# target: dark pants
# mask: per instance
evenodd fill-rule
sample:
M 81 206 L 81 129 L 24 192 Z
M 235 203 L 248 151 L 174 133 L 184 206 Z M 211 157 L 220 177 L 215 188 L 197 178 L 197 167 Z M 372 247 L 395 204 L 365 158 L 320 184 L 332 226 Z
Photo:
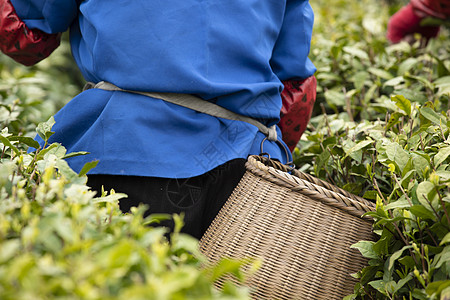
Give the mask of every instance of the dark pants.
M 88 186 L 101 194 L 102 184 L 107 192 L 112 188 L 117 192 L 128 194 L 128 198 L 121 199 L 119 203 L 121 211 L 128 212 L 132 206 L 137 206 L 141 203 L 149 205 L 146 215 L 154 213 L 185 213 L 183 232 L 200 239 L 234 189 L 245 172 L 245 159 L 234 159 L 202 175 L 190 178 L 181 179 L 112 175 L 88 175 Z M 173 228 L 173 221 L 163 225 Z

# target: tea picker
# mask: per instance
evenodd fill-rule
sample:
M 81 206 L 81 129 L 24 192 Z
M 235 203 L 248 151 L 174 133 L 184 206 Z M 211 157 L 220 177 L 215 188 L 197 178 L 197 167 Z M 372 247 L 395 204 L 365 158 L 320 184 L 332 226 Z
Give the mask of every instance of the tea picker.
M 431 18 L 445 20 L 450 18 L 450 0 L 412 0 L 391 17 L 388 24 L 387 37 L 392 43 L 397 43 L 403 40 L 414 41 L 413 35 L 417 33 L 427 40 L 435 37 L 439 34 L 440 26 L 438 25 L 428 25 L 423 23 L 425 18 Z
M 113 188 L 128 195 L 119 205 L 124 212 L 141 203 L 149 204 L 149 213 L 185 213 L 185 231 L 199 239 L 244 173 L 246 158 L 252 154 L 260 154 L 261 148 L 273 158 L 285 163 L 292 158 L 287 148 L 294 149 L 309 119 L 315 98 L 315 67 L 308 58 L 313 22 L 313 12 L 308 1 L 210 1 L 182 0 L 125 2 L 117 0 L 102 1 L 60 0 L 0 0 L 0 50 L 24 65 L 33 65 L 48 56 L 59 45 L 61 33 L 69 30 L 71 48 L 74 59 L 87 82 L 93 82 L 55 115 L 54 133 L 49 142 L 60 142 L 69 152 L 88 151 L 89 155 L 68 158 L 69 165 L 77 172 L 89 161 L 98 160 L 98 166 L 88 173 L 88 185 L 97 190 Z M 199 108 L 214 105 L 214 110 L 228 111 L 224 116 L 192 107 L 193 99 L 200 100 Z M 181 98 L 188 106 L 169 100 Z M 155 94 L 170 96 L 162 98 Z

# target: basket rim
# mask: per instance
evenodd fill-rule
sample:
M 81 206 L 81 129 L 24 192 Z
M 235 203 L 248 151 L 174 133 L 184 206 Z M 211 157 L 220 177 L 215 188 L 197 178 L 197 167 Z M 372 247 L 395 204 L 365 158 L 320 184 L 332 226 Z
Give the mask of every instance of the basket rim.
M 284 165 L 265 156 L 252 155 L 247 158 L 246 167 L 247 171 L 252 173 L 257 176 L 276 184 L 290 189 L 303 195 L 315 201 L 319 201 L 323 203 L 340 209 L 354 216 L 361 217 L 367 220 L 372 220 L 371 216 L 362 216 L 368 212 L 376 210 L 375 204 L 361 197 L 352 194 L 344 190 L 308 174 L 303 173 L 291 167 Z

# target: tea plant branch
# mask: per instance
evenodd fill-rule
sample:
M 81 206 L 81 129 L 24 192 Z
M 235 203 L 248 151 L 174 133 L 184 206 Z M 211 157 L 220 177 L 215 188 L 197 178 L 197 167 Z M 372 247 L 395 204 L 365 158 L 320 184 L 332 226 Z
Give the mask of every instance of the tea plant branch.
M 372 181 L 378 193 L 383 201 L 384 204 L 387 205 L 386 198 L 385 200 L 384 196 L 379 188 L 378 184 L 376 180 L 375 176 L 376 175 L 372 176 Z M 372 163 L 374 167 L 375 165 L 375 157 L 373 153 L 372 154 Z
M 441 136 L 442 134 L 442 139 L 445 141 L 446 140 L 445 135 L 442 128 L 442 121 L 440 121 L 439 125 Z
M 389 112 L 386 112 L 385 117 L 385 119 L 384 124 L 387 126 L 383 127 L 386 129 L 383 131 L 383 135 L 385 138 L 388 130 L 388 128 L 387 127 L 389 119 Z
M 341 169 L 341 173 L 345 180 L 348 181 L 346 176 L 345 175 L 343 169 L 342 171 L 342 166 L 339 159 L 336 158 L 333 154 L 329 148 L 329 146 L 327 146 L 327 150 L 328 150 L 332 158 L 335 163 L 335 164 L 338 168 L 337 170 L 337 174 L 340 174 L 339 169 Z M 338 140 L 339 142 L 339 139 Z
M 434 238 L 431 232 L 428 227 L 424 228 L 426 229 L 428 234 L 433 241 L 436 247 L 440 246 L 439 245 L 435 239 Z M 417 223 L 418 223 L 418 222 L 416 219 Z
M 409 197 L 400 183 L 397 178 L 395 174 L 396 173 L 392 173 L 392 175 L 395 181 L 399 187 L 402 192 L 405 196 L 410 206 L 414 206 L 413 205 Z
M 401 231 L 396 222 L 392 222 L 392 223 L 400 237 L 404 243 L 406 245 L 410 245 L 410 242 L 407 236 L 404 236 Z M 389 213 L 391 217 L 392 219 L 393 217 L 393 216 L 391 211 L 389 211 Z
M 331 128 L 329 124 L 327 115 L 325 107 L 323 103 L 320 103 L 320 105 L 322 112 L 324 116 L 325 124 L 327 128 L 327 129 L 328 134 L 331 138 L 332 134 Z
M 434 243 L 437 248 L 439 246 L 437 242 L 434 238 L 431 232 L 427 226 L 425 226 L 425 230 L 426 230 L 428 235 Z M 415 223 L 416 223 L 419 230 L 420 235 L 422 240 L 423 240 L 423 232 L 420 224 L 419 219 L 417 216 L 415 219 Z
M 434 207 L 433 207 L 431 202 L 426 195 L 422 195 L 423 197 L 427 202 L 436 216 L 438 221 L 440 218 L 439 214 L 437 212 Z
M 368 296 L 371 300 L 375 300 L 374 299 L 367 289 L 367 286 L 363 286 L 364 291 L 366 292 L 366 296 Z
M 408 121 L 410 129 L 409 132 L 408 137 L 411 138 L 413 133 L 413 131 L 414 119 L 409 116 L 410 117 Z M 413 109 L 415 109 L 415 103 L 413 106 Z
M 34 168 L 32 169 L 35 170 L 35 167 L 38 155 L 40 153 L 41 149 L 40 146 L 35 152 L 35 154 L 30 164 L 29 165 L 30 168 Z M 28 172 L 28 169 L 27 170 Z
M 404 123 L 404 117 L 401 118 L 401 123 L 399 129 L 399 133 L 402 134 L 404 133 L 404 126 L 405 128 Z
M 400 238 L 401 238 L 405 245 L 410 245 L 410 242 L 408 238 L 403 235 L 400 229 L 396 223 L 394 222 L 392 222 L 392 223 L 396 230 Z M 376 180 L 375 176 L 373 176 L 372 179 L 374 185 L 379 194 L 383 201 L 384 205 L 387 205 L 387 202 L 380 190 Z M 388 211 L 389 214 L 392 219 L 393 217 L 392 211 Z M 391 231 L 387 228 L 389 227 L 384 226 L 384 228 L 385 228 L 389 231 L 395 236 L 395 234 Z M 417 264 L 416 258 L 411 254 L 411 255 Z
M 405 245 L 409 245 L 410 244 L 409 240 L 405 237 L 403 235 L 397 224 L 394 222 L 392 223 L 396 230 L 398 234 L 405 244 Z M 380 195 L 381 199 L 382 198 L 384 205 L 387 205 L 387 202 L 380 190 L 379 188 L 376 180 L 374 176 L 372 179 L 372 180 L 376 189 Z M 389 214 L 392 219 L 393 217 L 391 210 L 390 212 L 389 210 Z M 385 226 L 384 228 L 385 228 L 389 231 L 394 235 L 396 235 Z
M 421 254 L 422 268 L 425 273 L 426 268 L 425 270 L 425 258 L 424 249 L 424 245 L 425 244 L 421 243 L 421 251 L 420 256 Z M 428 281 L 427 277 L 426 279 L 425 277 L 426 282 Z
M 349 117 L 349 120 L 352 122 L 354 122 L 353 113 L 351 107 L 350 97 L 347 94 L 346 88 L 344 86 L 342 89 L 345 96 L 346 110 Z
M 446 207 L 441 194 L 440 194 L 438 189 L 437 188 L 436 186 L 435 188 L 437 193 L 440 201 L 440 203 L 443 209 L 444 213 L 445 214 L 447 219 L 447 222 L 450 226 L 450 220 L 449 215 L 447 211 Z
M 12 190 L 12 200 L 13 198 L 16 202 L 17 200 L 17 191 L 15 187 L 13 185 Z M 11 182 L 14 182 L 15 174 L 16 176 L 16 171 L 12 172 L 12 173 L 10 181 L 11 179 Z
M 425 257 L 424 253 L 423 240 L 424 242 L 423 233 L 419 225 L 420 242 L 421 247 L 419 255 L 420 255 L 422 266 L 422 270 L 426 271 L 425 270 L 425 261 L 424 257 Z
M 423 151 L 425 152 L 425 147 L 423 141 L 422 136 L 423 135 L 419 134 L 420 142 L 422 150 Z
M 326 167 L 324 167 L 324 169 L 329 179 L 332 183 L 333 185 L 337 185 L 336 184 L 333 179 L 331 175 L 328 171 Z M 328 148 L 327 146 L 327 149 L 324 148 L 323 143 L 320 143 L 320 145 L 322 149 L 322 151 L 328 151 L 331 155 L 331 153 Z

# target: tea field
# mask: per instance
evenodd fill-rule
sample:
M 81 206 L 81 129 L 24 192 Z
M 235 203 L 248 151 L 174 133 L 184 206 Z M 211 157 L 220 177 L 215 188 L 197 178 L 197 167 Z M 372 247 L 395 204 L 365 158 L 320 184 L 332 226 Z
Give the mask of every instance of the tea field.
M 318 95 L 311 122 L 294 152 L 294 162 L 299 169 L 375 202 L 377 209 L 372 214 L 377 242 L 361 241 L 352 246 L 368 258 L 368 265 L 354 276 L 359 280 L 352 295 L 345 299 L 450 299 L 450 33 L 448 24 L 443 24 L 440 35 L 427 44 L 419 39 L 415 44 L 402 43 L 390 45 L 384 36 L 388 19 L 405 1 L 377 1 L 319 0 L 311 2 L 316 16 L 310 57 L 317 67 Z M 124 195 L 109 191 L 97 196 L 86 187 L 86 174 L 96 163 L 90 163 L 78 174 L 69 168 L 64 159 L 81 153 L 69 153 L 59 144 L 48 145 L 44 150 L 27 153 L 28 148 L 37 146 L 33 139 L 36 133 L 46 140 L 51 135 L 52 115 L 82 89 L 83 81 L 72 61 L 66 35 L 61 47 L 47 59 L 32 67 L 18 65 L 4 55 L 0 56 L 0 299 L 112 299 L 249 299 L 249 289 L 228 282 L 219 290 L 212 284 L 225 274 L 232 273 L 242 280 L 241 265 L 248 264 L 256 270 L 258 262 L 225 260 L 216 265 L 207 266 L 206 260 L 197 250 L 198 241 L 178 232 L 183 220 L 177 216 L 177 230 L 168 241 L 163 229 L 146 226 L 167 217 L 157 214 L 143 219 L 143 207 L 136 208 L 131 214 L 121 214 L 117 202 Z

